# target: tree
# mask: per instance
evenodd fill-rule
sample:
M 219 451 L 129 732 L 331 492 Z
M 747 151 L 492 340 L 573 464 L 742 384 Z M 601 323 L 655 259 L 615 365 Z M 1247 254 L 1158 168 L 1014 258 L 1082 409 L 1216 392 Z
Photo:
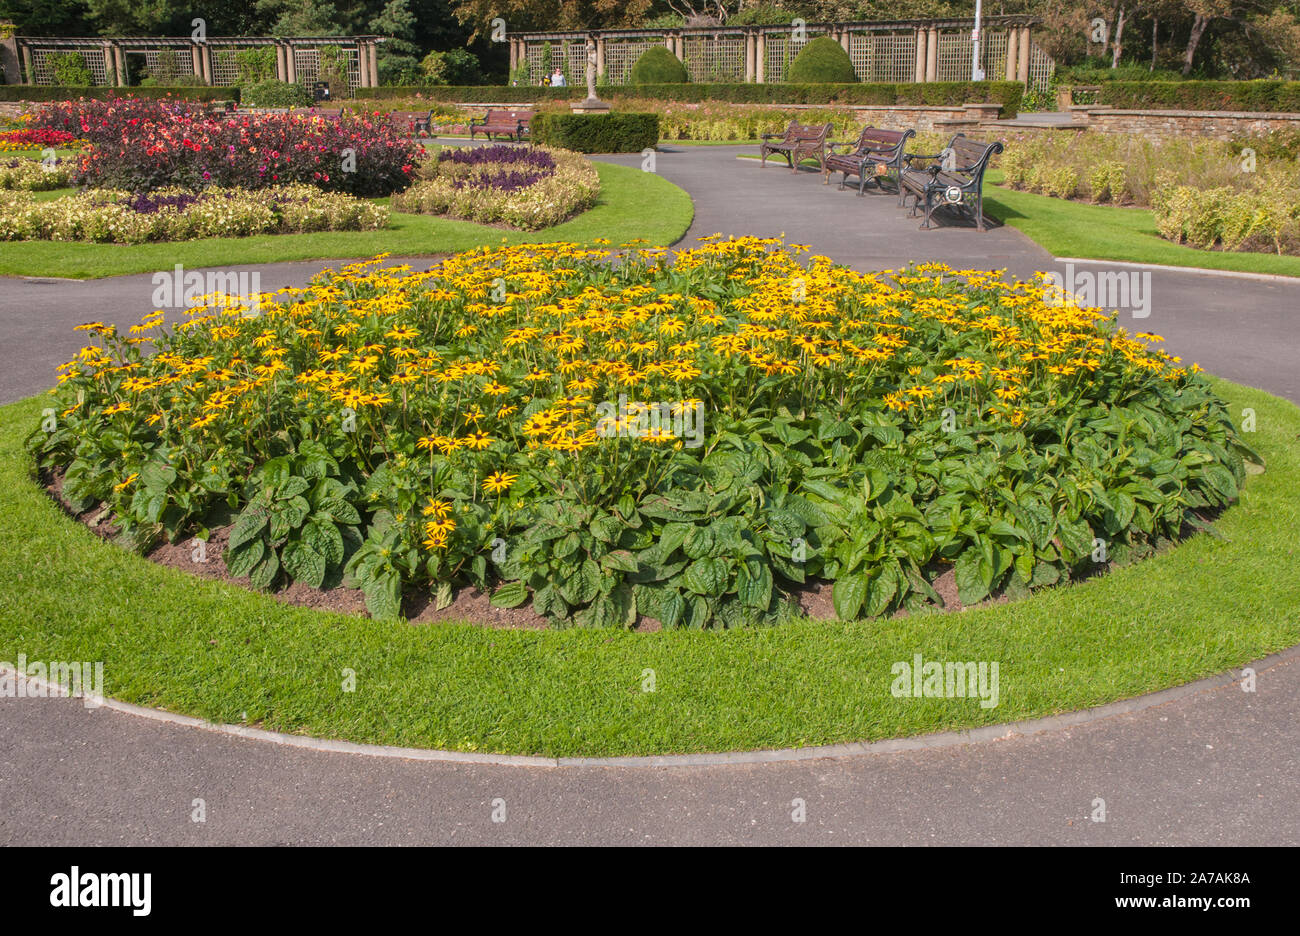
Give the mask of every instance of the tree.
M 384 83 L 408 83 L 415 80 L 420 67 L 419 48 L 414 41 L 415 16 L 409 9 L 408 0 L 388 0 L 385 6 L 369 23 L 370 32 L 388 37 L 388 41 L 379 44 L 376 60 L 380 81 Z

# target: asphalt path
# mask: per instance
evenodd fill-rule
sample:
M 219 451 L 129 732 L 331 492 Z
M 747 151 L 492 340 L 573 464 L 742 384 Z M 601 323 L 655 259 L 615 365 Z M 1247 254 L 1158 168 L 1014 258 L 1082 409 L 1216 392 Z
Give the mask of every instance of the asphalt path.
M 1255 693 L 1231 684 L 1136 712 L 1038 735 L 920 751 L 782 763 L 704 767 L 525 767 L 438 763 L 303 750 L 145 719 L 64 699 L 0 699 L 0 844 L 991 844 L 1299 844 L 1300 665 L 1291 660 L 1261 672 Z M 924 231 L 885 193 L 859 197 L 815 176 L 734 158 L 751 147 L 680 147 L 656 154 L 654 170 L 691 193 L 697 211 L 688 239 L 712 233 L 778 235 L 864 271 L 899 268 L 912 261 L 942 260 L 958 268 L 1005 269 L 1017 276 L 1066 268 L 1009 227 L 982 233 L 956 226 Z M 1158 332 L 1172 352 L 1226 377 L 1300 401 L 1295 318 L 1300 311 L 1300 284 L 1089 263 L 1074 270 L 1136 275 L 1150 307 L 1125 310 L 1133 331 Z M 91 318 L 129 326 L 153 306 L 150 274 L 91 281 L 0 279 L 0 402 L 14 401 L 49 387 L 55 369 L 83 343 L 70 327 Z M 305 283 L 326 261 L 239 268 L 261 273 L 263 290 Z M 203 802 L 204 822 L 195 822 L 196 799 Z M 610 159 L 639 166 L 640 156 Z M 1103 800 L 1106 821 L 1094 821 Z

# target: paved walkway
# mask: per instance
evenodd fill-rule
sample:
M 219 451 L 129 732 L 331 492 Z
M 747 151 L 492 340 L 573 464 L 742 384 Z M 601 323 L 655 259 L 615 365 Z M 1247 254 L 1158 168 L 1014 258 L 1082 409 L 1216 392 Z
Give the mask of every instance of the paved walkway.
M 1229 685 L 1145 711 L 1038 736 L 933 751 L 745 767 L 540 769 L 402 761 L 298 750 L 155 722 L 62 700 L 0 700 L 0 844 L 403 844 L 432 843 L 719 844 L 723 843 L 968 844 L 1300 844 L 1300 720 L 1300 663 L 1288 662 L 1264 672 L 1254 695 Z M 942 259 L 957 267 L 1006 268 L 1019 275 L 1061 266 L 1011 229 L 919 231 L 889 197 L 857 198 L 811 176 L 735 160 L 739 147 L 684 148 L 659 154 L 656 170 L 692 193 L 698 214 L 689 236 L 722 233 L 779 234 L 863 270 L 895 268 L 911 260 Z M 1151 315 L 1131 325 L 1166 336 L 1170 348 L 1218 373 L 1300 401 L 1294 316 L 1300 315 L 1300 285 L 1156 271 Z M 0 402 L 21 398 L 49 386 L 53 368 L 80 345 L 69 326 L 91 317 L 130 325 L 150 303 L 151 279 L 144 275 L 83 283 L 0 279 Z M 264 288 L 304 282 L 324 262 L 262 266 Z M 206 801 L 207 822 L 190 821 L 195 798 Z M 1106 800 L 1107 822 L 1090 821 L 1097 797 Z M 795 799 L 805 802 L 806 822 L 791 821 Z M 497 798 L 505 800 L 506 822 L 491 821 Z

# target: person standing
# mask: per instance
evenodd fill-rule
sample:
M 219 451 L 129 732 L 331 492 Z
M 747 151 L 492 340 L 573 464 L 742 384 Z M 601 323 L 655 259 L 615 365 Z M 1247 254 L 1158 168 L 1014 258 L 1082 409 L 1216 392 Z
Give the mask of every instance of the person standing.
M 564 75 L 560 68 L 557 65 L 551 77 L 551 87 L 566 87 L 566 80 Z

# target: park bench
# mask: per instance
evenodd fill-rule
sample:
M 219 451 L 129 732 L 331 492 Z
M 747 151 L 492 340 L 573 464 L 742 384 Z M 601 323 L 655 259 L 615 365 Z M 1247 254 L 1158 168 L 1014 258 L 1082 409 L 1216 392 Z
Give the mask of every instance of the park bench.
M 389 114 L 389 119 L 396 129 L 403 131 L 414 137 L 419 135 L 421 130 L 431 135 L 432 118 L 435 111 L 424 112 L 394 111 Z
M 484 132 L 491 141 L 497 136 L 506 136 L 515 141 L 521 141 L 530 134 L 530 124 L 535 112 L 529 110 L 519 111 L 489 109 L 481 120 L 471 121 L 470 128 L 471 140 L 477 132 Z
M 815 125 L 804 125 L 793 120 L 783 134 L 764 134 L 760 150 L 760 159 L 761 167 L 765 167 L 766 158 L 773 154 L 779 154 L 786 158 L 792 172 L 796 172 L 802 159 L 808 157 L 816 158 L 821 168 L 825 172 L 826 144 L 833 124 Z M 766 142 L 775 139 L 779 136 L 779 142 Z
M 940 204 L 973 212 L 977 229 L 982 232 L 986 230 L 982 208 L 982 179 L 991 155 L 1002 152 L 1003 146 L 1001 142 L 982 143 L 958 133 L 940 154 L 904 154 L 904 165 L 900 177 L 900 203 L 904 203 L 908 194 L 915 198 L 911 212 L 914 218 L 919 208 L 924 210 L 923 229 L 929 229 L 932 213 Z M 916 167 L 911 164 L 920 160 L 940 160 L 928 166 Z
M 881 180 L 894 169 L 896 185 L 903 167 L 903 159 L 906 142 L 917 132 L 913 129 L 903 131 L 889 130 L 867 126 L 861 132 L 856 142 L 844 141 L 827 143 L 828 153 L 825 160 L 824 181 L 828 181 L 830 172 L 839 171 L 843 173 L 840 188 L 844 188 L 850 175 L 858 177 L 858 195 L 862 197 L 869 175 L 880 188 Z M 833 149 L 845 146 L 853 148 L 850 152 L 836 153 Z M 901 200 L 901 184 L 899 190 Z

